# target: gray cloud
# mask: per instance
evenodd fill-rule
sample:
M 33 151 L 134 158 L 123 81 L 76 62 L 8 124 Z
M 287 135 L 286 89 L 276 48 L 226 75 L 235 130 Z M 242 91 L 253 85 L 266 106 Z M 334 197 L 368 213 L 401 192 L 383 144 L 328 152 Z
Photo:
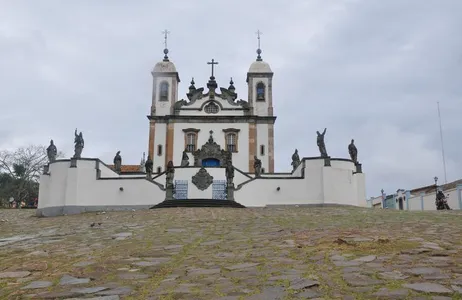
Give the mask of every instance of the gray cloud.
M 121 150 L 125 163 L 137 164 L 147 147 L 148 120 L 152 83 L 150 72 L 155 63 L 162 58 L 162 30 L 167 27 L 171 32 L 169 41 L 170 57 L 181 75 L 180 96 L 184 97 L 191 77 L 195 76 L 196 86 L 205 85 L 210 71 L 205 63 L 213 57 L 220 62 L 216 76 L 219 84 L 226 87 L 232 76 L 240 97 L 246 99 L 246 73 L 255 56 L 256 41 L 254 33 L 258 27 L 262 32 L 263 59 L 269 63 L 275 73 L 273 87 L 276 116 L 276 167 L 279 171 L 290 170 L 290 156 L 296 147 L 304 157 L 317 155 L 315 131 L 328 127 L 326 139 L 328 151 L 333 156 L 348 157 L 347 146 L 351 138 L 355 138 L 367 180 L 368 196 L 377 195 L 382 187 L 389 192 L 398 188 L 411 188 L 432 183 L 433 175 L 443 178 L 436 101 L 440 101 L 444 130 L 448 179 L 455 180 L 462 176 L 462 127 L 459 119 L 462 114 L 462 40 L 458 29 L 462 27 L 462 2 L 457 0 L 436 1 L 398 0 L 291 1 L 291 6 L 284 2 L 252 1 L 202 1 L 198 3 L 182 0 L 167 3 L 159 1 L 138 1 L 134 4 L 123 1 L 91 1 L 65 2 L 51 1 L 11 1 L 0 5 L 0 109 L 0 148 L 12 148 L 30 143 L 47 143 L 51 137 L 68 156 L 72 154 L 73 131 L 76 127 L 84 132 L 86 143 L 85 155 L 111 161 L 116 150 Z

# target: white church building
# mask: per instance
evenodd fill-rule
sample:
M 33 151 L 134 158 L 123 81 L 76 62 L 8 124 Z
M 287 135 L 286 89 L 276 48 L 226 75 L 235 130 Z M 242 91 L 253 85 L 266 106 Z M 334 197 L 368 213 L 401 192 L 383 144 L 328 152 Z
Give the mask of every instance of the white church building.
M 347 158 L 333 158 L 326 156 L 300 158 L 291 172 L 277 173 L 274 167 L 274 129 L 276 118 L 273 109 L 273 72 L 268 63 L 262 60 L 260 48 L 256 60 L 250 64 L 246 77 L 248 87 L 245 101 L 238 98 L 232 78 L 227 88 L 219 87 L 214 76 L 215 61 L 208 62 L 213 71 L 205 87 L 196 87 L 193 79 L 184 99 L 180 99 L 179 83 L 180 77 L 175 64 L 168 58 L 168 50 L 164 49 L 164 59 L 156 64 L 151 73 L 153 80 L 151 107 L 149 117 L 148 157 L 152 162 L 152 174 L 147 175 L 144 166 L 133 172 L 126 172 L 124 166 L 118 170 L 97 158 L 74 157 L 70 159 L 59 159 L 49 163 L 41 176 L 37 216 L 52 216 L 78 213 L 90 211 L 142 209 L 160 206 L 164 203 L 207 203 L 221 201 L 238 204 L 247 207 L 262 207 L 274 205 L 343 205 L 366 206 L 365 176 L 360 165 Z M 230 180 L 227 170 L 228 160 L 232 163 L 233 178 Z M 168 172 L 167 164 L 173 161 L 174 173 Z M 256 158 L 258 163 L 257 174 L 255 168 Z

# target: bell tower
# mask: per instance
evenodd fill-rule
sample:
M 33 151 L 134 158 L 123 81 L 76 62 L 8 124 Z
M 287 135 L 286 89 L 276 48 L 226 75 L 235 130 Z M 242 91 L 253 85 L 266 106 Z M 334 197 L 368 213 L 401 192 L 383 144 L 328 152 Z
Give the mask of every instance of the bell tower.
M 249 124 L 249 169 L 253 170 L 254 154 L 262 161 L 262 168 L 265 172 L 274 173 L 274 124 L 275 118 L 273 114 L 272 89 L 272 85 L 273 73 L 268 63 L 264 62 L 261 56 L 262 51 L 260 41 L 262 33 L 259 30 L 256 32 L 258 41 L 257 56 L 256 60 L 251 65 L 247 74 L 248 94 L 248 100 L 252 115 L 256 116 L 256 124 Z
M 160 168 L 163 170 L 165 166 L 164 161 L 169 158 L 167 154 L 173 151 L 173 124 L 161 123 L 156 123 L 156 116 L 165 116 L 173 114 L 174 105 L 178 98 L 178 85 L 180 81 L 179 75 L 173 62 L 171 62 L 168 56 L 169 51 L 167 47 L 167 38 L 170 31 L 163 30 L 165 47 L 163 52 L 164 56 L 163 60 L 157 63 L 154 67 L 151 73 L 153 78 L 152 97 L 151 111 L 148 117 L 150 121 L 148 154 L 154 162 L 154 172 Z

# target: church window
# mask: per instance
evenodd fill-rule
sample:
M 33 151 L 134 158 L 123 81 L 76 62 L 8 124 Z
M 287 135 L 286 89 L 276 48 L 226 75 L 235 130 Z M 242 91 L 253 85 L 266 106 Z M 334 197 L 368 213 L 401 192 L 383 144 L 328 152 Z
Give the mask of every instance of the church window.
M 226 136 L 226 150 L 230 152 L 237 152 L 237 134 L 235 133 L 228 133 Z
M 162 155 L 162 149 L 163 151 L 162 145 L 159 144 L 157 150 L 157 155 L 160 156 Z
M 261 82 L 257 84 L 256 88 L 257 100 L 264 101 L 265 99 L 265 87 L 264 83 Z
M 167 82 L 162 82 L 160 85 L 160 101 L 168 101 L 169 85 Z
M 195 133 L 187 133 L 186 136 L 186 147 L 185 147 L 187 152 L 192 152 L 196 151 L 197 134 Z
M 161 167 L 157 167 L 157 173 L 161 173 L 162 169 Z
M 260 145 L 260 155 L 263 155 L 261 156 L 265 155 L 265 145 Z
M 219 108 L 218 105 L 213 102 L 210 102 L 210 103 L 206 105 L 204 109 L 207 114 L 215 114 L 219 112 Z

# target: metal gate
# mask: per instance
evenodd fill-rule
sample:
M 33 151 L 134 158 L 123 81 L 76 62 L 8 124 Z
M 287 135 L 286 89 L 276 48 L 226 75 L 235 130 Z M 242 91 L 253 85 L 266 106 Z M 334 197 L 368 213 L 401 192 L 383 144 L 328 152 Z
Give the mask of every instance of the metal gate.
M 187 199 L 188 193 L 188 181 L 186 180 L 175 180 L 175 191 L 174 198 L 177 199 Z
M 221 200 L 225 200 L 227 199 L 226 184 L 226 180 L 214 180 L 212 186 L 212 198 L 214 199 Z

